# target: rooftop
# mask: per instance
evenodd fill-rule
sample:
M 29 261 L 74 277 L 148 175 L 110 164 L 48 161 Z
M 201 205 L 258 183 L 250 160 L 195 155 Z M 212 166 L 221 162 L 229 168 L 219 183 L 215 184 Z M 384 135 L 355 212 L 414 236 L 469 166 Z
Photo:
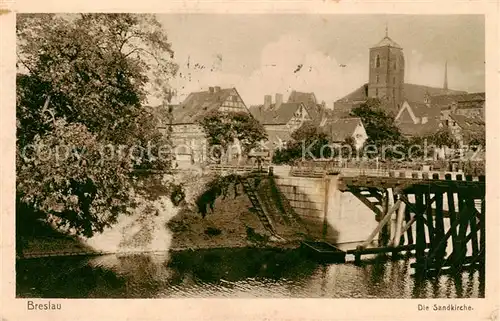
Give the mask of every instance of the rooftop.
M 401 49 L 403 48 L 388 36 L 386 35 L 380 42 L 376 44 L 373 48 L 382 47 L 383 47 L 387 46 Z

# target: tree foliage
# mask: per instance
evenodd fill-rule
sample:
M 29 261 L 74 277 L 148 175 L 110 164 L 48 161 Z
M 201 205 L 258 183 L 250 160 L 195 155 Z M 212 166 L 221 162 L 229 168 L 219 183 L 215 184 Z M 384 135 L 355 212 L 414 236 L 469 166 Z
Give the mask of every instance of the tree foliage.
M 241 145 L 243 155 L 247 155 L 252 149 L 257 147 L 259 143 L 267 137 L 264 127 L 253 117 L 250 114 L 242 112 L 227 112 L 215 111 L 204 116 L 199 122 L 204 132 L 210 146 L 220 146 L 225 153 L 231 145 L 237 142 Z
M 376 99 L 368 99 L 367 101 L 352 109 L 351 116 L 356 117 L 360 117 L 364 125 L 368 137 L 367 144 L 384 145 L 395 144 L 403 142 L 405 139 L 394 122 L 394 117 L 389 113 L 383 110 L 380 100 Z
M 312 122 L 306 122 L 291 134 L 292 140 L 288 142 L 285 148 L 280 150 L 276 150 L 273 156 L 273 163 L 280 164 L 290 164 L 296 161 L 314 158 L 318 159 L 321 158 L 331 157 L 333 151 L 330 147 L 328 138 L 326 134 Z
M 438 147 L 442 147 L 447 146 L 445 147 L 455 148 L 459 146 L 458 142 L 457 141 L 451 132 L 447 127 L 442 127 L 444 128 L 441 128 L 436 132 L 432 134 L 425 136 L 424 139 L 426 139 L 428 144 L 430 144 L 434 145 Z
M 160 158 L 157 152 L 161 145 L 170 143 L 169 138 L 159 132 L 152 111 L 142 107 L 149 93 L 170 101 L 168 81 L 176 72 L 177 66 L 172 62 L 173 52 L 167 38 L 158 21 L 151 15 L 117 14 L 84 14 L 74 15 L 31 14 L 18 16 L 17 35 L 18 72 L 17 81 L 17 200 L 37 212 L 42 212 L 56 218 L 58 223 L 70 227 L 79 234 L 90 236 L 116 221 L 116 217 L 135 205 L 135 197 L 140 191 L 131 176 L 135 168 L 169 168 L 169 157 Z M 52 156 L 41 157 L 43 149 Z

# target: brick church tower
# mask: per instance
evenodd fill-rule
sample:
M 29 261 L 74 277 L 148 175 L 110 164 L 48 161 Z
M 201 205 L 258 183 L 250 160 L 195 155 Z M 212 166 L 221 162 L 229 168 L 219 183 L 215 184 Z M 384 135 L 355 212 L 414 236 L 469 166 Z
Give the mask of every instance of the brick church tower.
M 388 31 L 386 26 L 386 33 L 384 38 L 375 46 L 370 49 L 369 60 L 370 58 L 369 67 L 368 98 L 379 98 L 388 109 L 396 114 L 402 102 L 404 95 L 404 68 L 405 62 L 402 48 L 388 36 Z

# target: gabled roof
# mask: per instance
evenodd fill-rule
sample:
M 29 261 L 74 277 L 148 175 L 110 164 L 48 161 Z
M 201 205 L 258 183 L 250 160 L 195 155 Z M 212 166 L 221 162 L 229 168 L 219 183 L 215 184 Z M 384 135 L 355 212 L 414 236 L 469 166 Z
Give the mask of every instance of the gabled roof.
M 478 117 L 472 117 L 463 115 L 455 114 L 450 114 L 450 118 L 453 119 L 462 130 L 475 131 L 479 131 L 484 130 L 485 124 L 484 120 Z
M 440 95 L 445 95 L 467 94 L 463 91 L 452 90 L 421 85 L 405 83 L 403 86 L 403 94 L 404 98 L 408 101 L 417 102 L 425 102 L 427 96 L 431 96 L 429 97 Z M 368 99 L 368 84 L 363 85 L 352 92 L 337 101 L 338 103 L 345 102 L 355 102 L 364 101 Z
M 441 88 L 420 85 L 412 84 L 405 83 L 403 90 L 404 94 L 404 98 L 409 101 L 418 102 L 424 102 L 427 95 L 430 96 L 432 102 L 432 96 L 443 95 L 447 95 L 466 94 L 466 92 L 464 91 L 453 90 Z
M 335 102 L 353 102 L 364 101 L 369 98 L 368 97 L 368 84 L 365 84 L 360 87 L 356 89 L 352 92 L 340 99 Z
M 480 101 L 484 101 L 485 99 L 485 92 L 482 92 L 478 93 L 469 93 L 461 95 L 458 96 L 457 102 L 465 102 Z
M 317 104 L 317 101 L 314 93 L 309 93 L 301 92 L 293 90 L 290 95 L 288 99 L 288 102 L 303 102 L 305 105 L 310 104 Z
M 481 108 L 485 100 L 485 93 L 471 93 L 455 92 L 450 94 L 438 95 L 431 96 L 431 103 L 438 106 L 443 109 L 449 108 L 453 103 L 457 103 L 458 108 Z M 471 105 L 468 103 L 477 103 L 477 105 Z
M 252 106 L 248 109 L 254 118 L 264 125 L 275 125 L 286 124 L 293 118 L 294 114 L 297 110 L 303 103 L 282 103 L 276 108 L 276 104 L 272 104 L 267 109 L 262 105 Z
M 309 93 L 301 92 L 293 90 L 290 95 L 288 99 L 288 103 L 298 103 L 302 102 L 307 110 L 309 115 L 315 123 L 319 123 L 323 115 L 321 110 L 322 106 L 317 103 L 316 97 L 314 93 Z
M 408 101 L 408 103 L 413 112 L 416 117 L 429 117 L 427 118 L 435 117 L 439 117 L 440 115 L 441 110 L 431 104 L 427 104 L 419 102 L 412 102 Z
M 343 142 L 347 138 L 352 137 L 357 126 L 362 124 L 361 118 L 351 118 L 334 119 L 327 121 L 325 125 L 320 128 L 324 133 L 328 135 L 329 139 L 334 142 Z
M 425 136 L 437 132 L 439 128 L 441 111 L 440 108 L 430 104 L 426 104 L 418 102 L 411 102 L 405 101 L 397 115 L 395 122 L 403 135 L 408 136 Z M 399 117 L 407 107 L 408 111 L 413 119 L 413 123 L 398 121 Z M 424 116 L 427 120 L 423 123 L 422 123 Z M 419 118 L 417 120 L 413 117 Z
M 376 44 L 373 48 L 382 47 L 388 46 L 391 47 L 402 49 L 402 47 L 389 37 L 387 36 L 385 36 L 380 42 Z
M 457 108 L 459 109 L 480 108 L 484 108 L 485 106 L 485 94 L 484 92 L 482 93 L 472 93 L 464 95 L 460 95 L 460 96 L 457 100 Z
M 410 124 L 406 123 L 402 124 L 397 124 L 402 134 L 406 136 L 421 137 L 431 134 L 436 133 L 439 129 L 439 120 L 434 118 L 430 118 L 427 123 L 423 124 Z
M 173 115 L 173 124 L 189 124 L 194 123 L 202 118 L 203 116 L 212 111 L 216 111 L 229 96 L 233 93 L 237 93 L 236 88 L 228 88 L 224 89 L 220 89 L 212 92 L 208 91 L 194 92 L 190 93 L 180 105 L 174 106 L 172 111 Z
M 457 98 L 460 95 L 451 95 L 445 94 L 447 95 L 439 95 L 431 96 L 430 99 L 431 104 L 439 108 L 444 109 L 448 108 L 452 103 L 456 102 Z

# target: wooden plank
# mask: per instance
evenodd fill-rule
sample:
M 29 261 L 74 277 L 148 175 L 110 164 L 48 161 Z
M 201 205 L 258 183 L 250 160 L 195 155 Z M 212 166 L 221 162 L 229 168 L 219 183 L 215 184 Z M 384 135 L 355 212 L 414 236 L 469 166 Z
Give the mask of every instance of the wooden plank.
M 447 232 L 444 236 L 439 242 L 437 248 L 430 253 L 429 258 L 431 261 L 435 257 L 439 248 L 446 245 L 447 241 L 454 233 L 453 233 L 457 228 L 460 224 L 460 220 L 456 219 L 450 227 Z M 453 252 L 448 258 L 451 259 L 453 256 Z M 463 211 L 467 210 L 465 209 L 467 208 L 462 208 Z M 458 214 L 461 215 L 461 212 Z
M 406 224 L 405 226 L 402 230 L 402 234 L 407 233 L 407 244 L 412 244 L 414 243 L 413 238 L 413 231 L 412 226 L 415 221 L 416 216 L 411 217 L 411 214 L 407 207 L 405 205 L 405 218 Z
M 395 210 L 397 210 L 401 202 L 399 199 L 388 211 L 375 229 L 368 237 L 363 243 L 361 246 L 363 248 L 369 245 L 373 240 L 373 239 L 390 219 Z
M 431 204 L 435 200 L 435 196 L 432 201 L 431 203 L 431 199 L 429 191 L 425 191 L 424 195 L 426 207 L 425 214 L 426 212 L 426 222 L 428 234 L 429 243 L 431 244 L 431 249 L 435 245 L 434 236 L 434 228 L 432 211 L 433 211 Z
M 483 257 L 483 263 L 484 261 L 485 248 L 486 240 L 485 236 L 486 230 L 486 222 L 485 217 L 486 219 L 485 210 L 485 198 L 483 198 L 481 204 L 481 212 L 482 216 L 481 218 L 480 241 L 480 252 L 482 253 Z
M 371 202 L 363 195 L 356 190 L 352 190 L 351 188 L 351 193 L 355 196 L 364 204 L 368 207 L 375 213 L 377 217 L 381 217 L 382 215 L 382 211 Z
M 446 254 L 446 242 L 442 243 L 440 241 L 445 237 L 444 228 L 443 205 L 443 193 L 440 191 L 435 194 L 436 200 L 436 213 L 435 224 L 436 222 L 435 230 L 436 248 L 435 246 L 436 252 L 436 258 L 438 261 L 442 261 Z
M 454 194 L 451 188 L 448 188 L 446 191 L 447 196 L 448 210 L 450 221 L 451 228 L 450 226 L 450 228 L 452 240 L 452 247 L 453 249 L 457 248 L 457 224 L 454 223 L 457 219 L 456 215 L 455 206 Z M 452 179 L 450 174 L 446 174 L 445 179 L 449 181 Z
M 386 253 L 391 252 L 396 253 L 394 252 L 409 251 L 413 250 L 416 248 L 416 244 L 410 244 L 408 245 L 401 245 L 396 247 L 392 246 L 383 247 L 365 248 L 358 247 L 355 249 L 346 251 L 346 254 L 351 254 L 358 255 L 369 254 Z M 431 245 L 430 244 L 426 244 L 426 248 L 427 248 Z
M 379 244 L 382 244 L 383 246 L 387 246 L 390 238 L 390 224 L 392 217 L 389 217 L 387 224 L 384 224 L 381 229 L 379 235 Z M 390 199 L 389 190 L 386 190 L 384 199 L 383 204 L 383 208 L 384 214 L 389 213 L 389 208 L 391 205 L 390 203 Z
M 469 214 L 469 223 L 471 231 L 470 235 L 472 236 L 472 250 L 473 256 L 478 256 L 479 254 L 479 246 L 477 233 L 479 232 L 476 220 L 477 219 L 476 215 L 477 211 L 475 208 L 475 203 L 473 198 L 472 198 L 467 194 L 465 195 L 466 199 L 467 207 L 471 210 Z M 466 178 L 467 181 L 472 181 L 472 175 L 467 175 Z M 465 244 L 469 243 L 468 242 L 466 238 Z
M 406 204 L 402 201 L 401 203 L 398 210 L 396 222 L 396 227 L 394 235 L 394 237 L 391 244 L 396 247 L 400 245 L 402 237 L 404 236 L 404 230 L 403 232 L 401 231 L 405 213 L 406 208 Z
M 425 257 L 425 243 L 426 245 L 425 234 L 424 216 L 425 209 L 423 201 L 423 193 L 416 189 L 415 195 L 416 203 L 416 213 L 415 211 L 416 219 L 416 257 L 418 264 L 422 264 Z
M 457 248 L 453 248 L 453 265 L 457 268 L 462 264 L 467 252 L 467 245 L 465 242 L 466 235 L 468 226 L 470 221 L 469 216 L 470 210 L 468 209 L 467 202 L 465 202 L 465 196 L 468 190 L 464 189 L 458 193 L 458 197 L 459 217 L 458 216 L 459 224 L 459 229 L 457 237 Z M 457 174 L 457 180 L 461 180 L 462 176 L 459 174 Z

